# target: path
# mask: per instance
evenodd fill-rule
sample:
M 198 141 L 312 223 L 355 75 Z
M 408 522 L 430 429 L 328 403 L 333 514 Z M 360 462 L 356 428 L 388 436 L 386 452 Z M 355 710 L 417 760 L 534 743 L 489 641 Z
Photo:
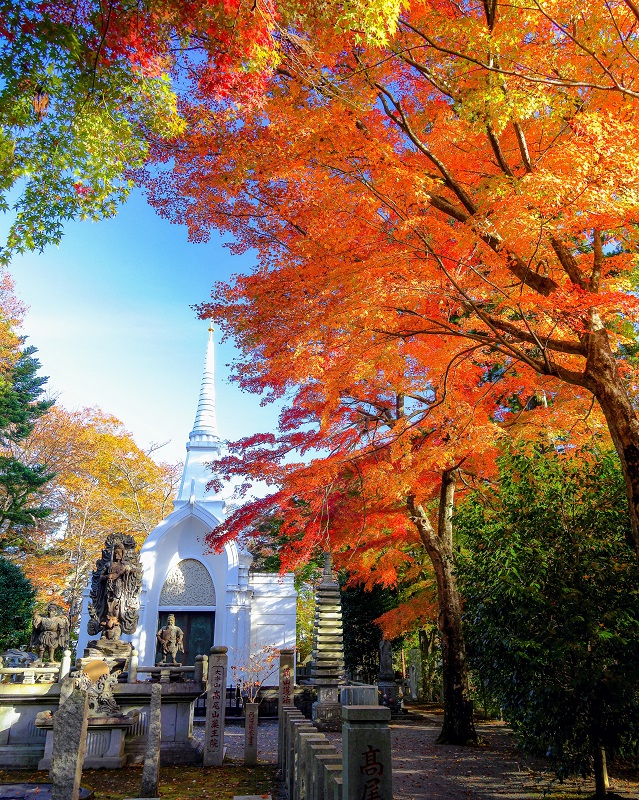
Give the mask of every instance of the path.
M 476 748 L 464 748 L 434 744 L 441 727 L 441 720 L 430 714 L 413 721 L 405 720 L 391 723 L 394 800 L 520 800 L 538 798 L 585 798 L 594 791 L 591 781 L 566 781 L 561 785 L 551 772 L 543 771 L 544 763 L 524 758 L 516 749 L 513 736 L 502 722 L 479 722 L 476 729 L 486 744 Z M 275 763 L 277 750 L 277 723 L 264 721 L 259 728 L 259 759 L 261 763 Z M 620 797 L 639 800 L 639 775 L 613 777 L 612 788 Z M 228 759 L 242 760 L 243 728 L 234 725 L 226 727 L 225 738 Z M 327 734 L 332 742 L 341 750 L 341 735 Z

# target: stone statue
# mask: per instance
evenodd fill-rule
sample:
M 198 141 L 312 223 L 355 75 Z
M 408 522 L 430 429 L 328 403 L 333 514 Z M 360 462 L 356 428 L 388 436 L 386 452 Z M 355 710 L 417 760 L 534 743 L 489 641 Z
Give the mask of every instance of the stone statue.
M 39 661 L 43 662 L 45 649 L 48 649 L 49 661 L 55 662 L 55 650 L 59 647 L 65 650 L 69 645 L 69 627 L 68 620 L 63 611 L 54 603 L 49 603 L 46 607 L 44 614 L 35 613 L 32 622 L 32 632 L 30 646 L 37 652 Z
M 122 634 L 133 634 L 137 628 L 142 582 L 142 570 L 132 535 L 112 534 L 107 537 L 101 558 L 96 562 L 96 568 L 92 574 L 90 594 L 88 632 L 91 635 L 101 634 L 101 639 L 113 642 L 119 641 Z
M 167 615 L 167 624 L 157 632 L 158 645 L 162 652 L 163 657 L 159 664 L 166 664 L 168 663 L 177 664 L 176 656 L 178 652 L 184 653 L 183 638 L 183 632 L 179 627 L 175 625 L 175 618 L 173 614 Z M 169 655 L 171 658 L 171 662 L 167 662 Z

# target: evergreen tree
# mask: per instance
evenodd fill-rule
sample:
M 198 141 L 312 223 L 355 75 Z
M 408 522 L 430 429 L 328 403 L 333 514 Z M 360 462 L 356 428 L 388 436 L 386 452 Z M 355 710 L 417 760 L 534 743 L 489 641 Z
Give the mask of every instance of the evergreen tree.
M 33 346 L 23 347 L 24 339 L 18 341 L 18 352 L 6 349 L 0 359 L 5 362 L 3 374 L 0 384 L 0 548 L 4 550 L 11 549 L 28 550 L 34 548 L 30 531 L 37 522 L 49 515 L 50 509 L 40 504 L 31 502 L 32 496 L 52 478 L 53 474 L 45 465 L 26 463 L 22 457 L 20 445 L 31 434 L 36 420 L 53 405 L 53 401 L 42 399 L 43 388 L 48 378 L 38 375 L 41 364 L 35 357 L 36 350 Z
M 0 651 L 26 644 L 29 640 L 31 629 L 31 621 L 35 599 L 35 590 L 20 568 L 12 562 L 0 557 L 0 597 L 2 598 L 3 612 L 0 616 Z
M 471 666 L 484 688 L 495 697 L 525 747 L 555 759 L 560 774 L 596 772 L 597 798 L 606 796 L 605 754 L 639 754 L 639 569 L 628 541 L 630 530 L 623 478 L 618 460 L 613 453 L 580 452 L 559 454 L 540 447 L 527 450 L 522 447 L 502 457 L 499 487 L 475 495 L 458 510 L 455 526 L 469 550 L 459 559 L 458 576 L 465 599 L 466 638 Z

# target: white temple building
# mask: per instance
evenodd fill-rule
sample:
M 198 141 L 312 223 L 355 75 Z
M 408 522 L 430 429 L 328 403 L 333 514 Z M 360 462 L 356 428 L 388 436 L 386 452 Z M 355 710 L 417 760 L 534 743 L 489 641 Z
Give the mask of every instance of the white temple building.
M 253 556 L 242 552 L 234 542 L 228 543 L 220 553 L 210 553 L 204 537 L 223 520 L 227 511 L 228 490 L 216 494 L 205 490 L 213 475 L 207 464 L 221 457 L 225 445 L 218 435 L 215 398 L 213 329 L 209 328 L 205 365 L 195 420 L 186 448 L 187 452 L 180 488 L 172 513 L 149 534 L 140 551 L 144 573 L 138 629 L 133 635 L 121 637 L 130 640 L 138 651 L 140 665 L 152 666 L 161 658 L 156 648 L 156 633 L 171 612 L 184 633 L 185 652 L 179 660 L 185 665 L 192 665 L 197 654 L 208 654 L 212 645 L 229 647 L 229 664 L 245 662 L 249 652 L 254 653 L 266 644 L 281 648 L 295 646 L 296 628 L 296 592 L 291 573 L 283 575 L 250 571 Z M 83 595 L 82 619 L 77 650 L 80 655 L 87 644 L 88 586 Z

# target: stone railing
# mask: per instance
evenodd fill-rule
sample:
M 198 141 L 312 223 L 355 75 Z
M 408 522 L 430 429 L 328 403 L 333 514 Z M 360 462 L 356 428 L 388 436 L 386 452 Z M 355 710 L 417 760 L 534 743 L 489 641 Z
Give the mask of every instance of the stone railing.
M 197 655 L 194 666 L 183 666 L 178 664 L 170 665 L 157 665 L 149 666 L 139 665 L 138 660 L 138 653 L 134 648 L 129 659 L 127 678 L 127 683 L 136 683 L 140 674 L 145 674 L 153 676 L 159 676 L 160 682 L 168 682 L 192 673 L 192 680 L 203 682 L 206 679 L 208 656 Z
M 351 705 L 342 707 L 342 755 L 324 733 L 320 733 L 294 706 L 283 706 L 279 724 L 278 764 L 290 800 L 361 800 L 366 797 L 381 800 L 392 800 L 392 775 L 389 721 L 391 712 L 385 707 L 369 705 Z
M 42 682 L 49 683 L 62 682 L 63 678 L 70 672 L 71 664 L 71 651 L 65 649 L 61 663 L 54 663 L 47 666 L 36 666 L 33 664 L 24 665 L 16 667 L 0 667 L 0 682 L 6 682 L 5 676 L 8 676 L 10 681 L 27 685 Z

